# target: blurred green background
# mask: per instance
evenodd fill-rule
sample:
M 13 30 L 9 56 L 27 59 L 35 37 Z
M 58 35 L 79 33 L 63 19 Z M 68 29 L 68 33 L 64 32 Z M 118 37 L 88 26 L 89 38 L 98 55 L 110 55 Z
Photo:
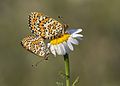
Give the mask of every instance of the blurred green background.
M 84 35 L 84 39 L 81 41 L 79 46 L 75 46 L 75 51 L 70 53 L 71 76 L 72 81 L 78 76 L 80 76 L 80 83 L 76 86 L 120 86 L 120 23 L 120 0 L 0 0 L 0 86 L 58 86 L 54 83 L 64 80 L 58 76 L 59 71 L 64 71 L 64 64 L 62 56 L 53 57 L 53 55 L 50 56 L 48 61 L 42 61 L 36 69 L 32 68 L 31 65 L 36 62 L 40 60 L 40 58 L 27 51 L 20 45 L 20 41 L 27 35 L 31 34 L 31 33 L 28 27 L 28 17 L 29 13 L 35 11 L 44 13 L 56 19 L 59 15 L 63 16 L 66 23 L 70 25 L 70 28 L 83 28 L 82 34 Z

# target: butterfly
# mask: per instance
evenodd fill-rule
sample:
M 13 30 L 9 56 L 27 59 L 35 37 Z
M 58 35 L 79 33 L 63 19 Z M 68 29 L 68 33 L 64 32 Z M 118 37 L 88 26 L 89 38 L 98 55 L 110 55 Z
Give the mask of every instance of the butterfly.
M 48 40 L 56 38 L 60 36 L 65 33 L 65 26 L 66 25 L 62 24 L 56 20 L 42 13 L 36 12 L 31 12 L 31 14 L 29 16 L 29 27 L 32 33 L 32 35 L 27 36 L 24 38 L 23 39 L 21 42 L 21 43 L 24 48 L 38 56 L 45 57 L 43 58 L 48 59 L 48 57 L 49 53 L 50 53 L 48 48 L 45 42 L 45 40 L 50 39 Z

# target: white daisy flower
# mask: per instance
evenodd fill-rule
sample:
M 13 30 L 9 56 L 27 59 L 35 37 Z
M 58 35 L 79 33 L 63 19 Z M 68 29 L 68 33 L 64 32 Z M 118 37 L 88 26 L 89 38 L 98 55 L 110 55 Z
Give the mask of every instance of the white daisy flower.
M 55 57 L 58 53 L 58 55 L 65 55 L 65 54 L 70 52 L 70 50 L 73 51 L 74 50 L 73 45 L 73 44 L 78 45 L 79 43 L 77 39 L 81 39 L 83 36 L 83 35 L 79 33 L 83 30 L 81 29 L 69 29 L 71 30 L 67 30 L 65 33 L 65 34 L 58 38 L 51 40 L 49 44 L 48 42 L 48 47 L 49 47 L 51 52 Z

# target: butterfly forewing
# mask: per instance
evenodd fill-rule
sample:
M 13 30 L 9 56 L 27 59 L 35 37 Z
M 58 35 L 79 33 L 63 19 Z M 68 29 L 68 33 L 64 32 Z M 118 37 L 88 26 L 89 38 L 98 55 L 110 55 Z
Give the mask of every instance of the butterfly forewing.
M 29 16 L 29 25 L 31 29 L 31 32 L 36 35 L 39 36 L 44 37 L 42 38 L 50 39 L 54 37 L 57 37 L 63 34 L 64 32 L 64 30 L 62 24 L 57 21 L 54 19 L 50 17 L 48 17 L 48 16 L 41 13 L 36 12 L 32 12 Z
M 49 51 L 44 42 L 43 38 L 39 36 L 28 36 L 24 38 L 21 43 L 23 47 L 27 49 L 29 51 L 35 54 L 36 55 L 44 57 L 46 60 L 47 58 L 48 53 L 49 55 Z

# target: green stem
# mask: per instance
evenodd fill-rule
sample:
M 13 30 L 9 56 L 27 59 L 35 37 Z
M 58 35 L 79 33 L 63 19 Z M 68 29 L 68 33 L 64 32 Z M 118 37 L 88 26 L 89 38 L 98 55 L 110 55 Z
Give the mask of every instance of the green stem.
M 65 56 L 64 54 L 64 58 L 65 68 L 66 82 L 66 86 L 70 86 L 70 70 L 69 61 L 69 57 L 67 53 Z

